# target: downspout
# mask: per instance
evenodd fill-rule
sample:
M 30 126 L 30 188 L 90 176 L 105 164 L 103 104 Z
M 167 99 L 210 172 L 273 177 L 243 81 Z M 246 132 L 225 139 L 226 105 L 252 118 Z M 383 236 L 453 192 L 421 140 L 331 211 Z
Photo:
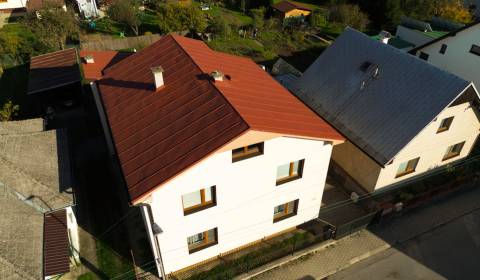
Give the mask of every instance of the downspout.
M 167 280 L 166 276 L 161 255 L 160 247 L 157 235 L 161 233 L 161 229 L 154 223 L 153 218 L 150 214 L 152 212 L 150 204 L 146 203 L 142 203 L 138 205 L 141 209 L 142 215 L 144 219 L 149 238 L 153 251 L 156 266 L 163 280 Z

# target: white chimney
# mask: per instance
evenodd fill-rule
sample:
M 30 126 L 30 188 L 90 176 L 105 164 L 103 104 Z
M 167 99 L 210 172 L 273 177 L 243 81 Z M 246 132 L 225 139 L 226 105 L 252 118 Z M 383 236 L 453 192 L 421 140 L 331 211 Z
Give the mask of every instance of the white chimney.
M 94 63 L 94 59 L 93 56 L 89 55 L 88 55 L 84 57 L 86 63 L 88 64 L 92 64 Z
M 392 36 L 391 35 L 388 31 L 381 31 L 379 34 L 379 39 L 382 43 L 387 44 L 388 44 L 389 40 Z
M 156 66 L 158 67 L 152 67 L 151 70 L 154 77 L 155 84 L 155 88 L 156 90 L 163 86 L 164 84 L 163 73 L 164 71 L 162 67 L 160 66 Z
M 217 70 L 216 70 L 212 72 L 211 75 L 214 79 L 216 81 L 224 81 L 224 79 L 225 77 L 223 73 Z

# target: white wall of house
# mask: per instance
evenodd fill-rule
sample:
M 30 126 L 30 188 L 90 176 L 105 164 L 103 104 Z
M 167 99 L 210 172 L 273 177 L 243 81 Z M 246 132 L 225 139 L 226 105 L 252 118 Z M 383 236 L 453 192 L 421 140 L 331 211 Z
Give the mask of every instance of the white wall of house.
M 423 48 L 417 52 L 417 56 L 419 56 L 421 51 L 429 55 L 428 62 L 442 69 L 443 69 L 474 83 L 478 90 L 480 86 L 480 56 L 469 52 L 473 43 L 480 46 L 480 24 L 478 24 L 456 34 L 456 36 L 446 38 Z M 440 51 L 442 44 L 448 45 L 445 54 L 441 54 Z
M 480 123 L 474 110 L 469 103 L 464 103 L 455 106 L 446 108 L 436 119 L 426 127 L 397 155 L 392 163 L 384 168 L 380 173 L 375 189 L 381 188 L 406 179 L 426 172 L 438 167 L 458 160 L 468 156 L 480 131 Z M 421 157 L 416 168 L 415 172 L 396 178 L 395 178 L 400 164 L 417 157 Z M 448 147 L 455 144 L 466 141 L 459 156 L 443 161 L 444 156 Z M 442 120 L 453 116 L 454 118 L 449 130 L 443 132 L 437 133 L 439 127 Z
M 403 40 L 413 44 L 416 46 L 419 46 L 427 43 L 435 39 L 431 37 L 420 31 L 413 29 L 408 28 L 401 25 L 397 26 L 396 34 L 395 36 L 399 37 Z
M 423 174 L 431 170 L 466 157 L 470 152 L 479 133 L 480 129 L 480 123 L 474 109 L 470 106 L 470 103 L 463 103 L 458 105 L 446 108 L 434 121 L 427 126 L 403 149 L 399 153 L 395 158 L 392 163 L 383 168 L 375 162 L 359 149 L 349 142 L 334 147 L 332 155 L 332 159 L 338 164 L 351 176 L 367 190 L 371 192 L 403 181 L 406 179 Z M 400 164 L 420 156 L 415 172 L 396 178 L 397 172 Z M 464 141 L 466 141 L 460 155 L 445 161 L 442 160 L 448 147 Z M 443 118 L 454 116 L 453 121 L 448 131 L 437 133 L 438 128 Z
M 79 255 L 80 251 L 79 237 L 78 230 L 78 224 L 76 219 L 75 214 L 71 206 L 66 208 L 67 222 L 67 227 L 70 244 L 72 248 L 72 256 L 77 263 L 80 263 L 80 259 Z
M 3 10 L 9 10 L 13 9 L 24 8 L 26 5 L 27 0 L 7 0 L 7 2 L 0 2 L 0 11 Z
M 285 137 L 278 137 L 264 142 L 264 154 L 259 156 L 232 163 L 232 151 L 222 151 L 212 155 L 173 179 L 153 192 L 146 201 L 151 204 L 154 222 L 158 224 L 163 231 L 158 237 L 162 257 L 166 274 L 195 264 L 244 245 L 293 227 L 318 217 L 332 146 L 331 142 Z M 184 216 L 182 204 L 182 195 L 216 185 L 217 206 Z M 218 244 L 191 254 L 188 252 L 187 237 L 216 227 L 218 228 Z M 305 160 L 302 178 L 277 186 L 276 181 L 277 166 L 301 159 Z M 275 206 L 292 201 L 299 199 L 297 215 L 273 224 L 273 212 Z

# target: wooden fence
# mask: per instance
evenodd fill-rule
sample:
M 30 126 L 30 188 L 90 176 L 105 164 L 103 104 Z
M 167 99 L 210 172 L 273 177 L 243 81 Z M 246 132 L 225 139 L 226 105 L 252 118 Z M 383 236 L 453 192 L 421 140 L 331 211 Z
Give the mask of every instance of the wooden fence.
M 112 50 L 133 49 L 131 48 L 141 49 L 151 44 L 162 37 L 158 34 L 153 34 L 149 35 L 144 35 L 136 37 L 116 38 L 107 37 L 107 36 L 92 37 L 86 40 L 82 40 L 80 47 L 83 50 Z

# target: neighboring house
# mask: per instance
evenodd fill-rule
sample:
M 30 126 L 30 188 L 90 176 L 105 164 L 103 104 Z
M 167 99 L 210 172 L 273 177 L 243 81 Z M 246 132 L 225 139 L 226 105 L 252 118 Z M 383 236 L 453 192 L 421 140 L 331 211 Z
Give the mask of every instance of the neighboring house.
M 103 75 L 103 71 L 107 68 L 112 66 L 132 54 L 131 52 L 107 51 L 96 51 L 82 50 L 80 52 L 81 62 L 83 73 L 85 80 L 90 81 L 95 81 L 101 79 Z
M 0 266 L 0 279 L 32 279 L 32 280 L 57 278 L 70 270 L 70 264 L 74 260 L 79 261 L 78 249 L 79 243 L 76 219 L 73 210 L 74 201 L 66 135 L 65 131 L 44 131 L 43 119 L 32 119 L 32 120 L 9 122 L 0 122 L 0 210 Z
M 95 0 L 76 0 L 78 7 L 79 11 L 84 18 L 94 18 L 99 16 L 99 14 L 96 2 Z
M 410 53 L 421 58 L 438 67 L 461 77 L 466 80 L 473 82 L 478 90 L 480 86 L 480 22 L 476 22 L 438 38 L 435 40 L 411 50 Z
M 396 33 L 394 38 L 400 40 L 400 45 L 402 46 L 406 45 L 402 42 L 406 42 L 416 47 L 425 44 L 438 38 L 443 36 L 449 32 L 463 27 L 463 24 L 454 23 L 434 16 L 430 22 L 422 21 L 406 17 L 402 17 L 401 22 L 397 27 Z
M 27 0 L 0 0 L 0 13 L 5 13 L 9 14 L 12 13 L 25 12 L 26 8 Z
M 345 143 L 334 147 L 331 158 L 361 186 L 370 193 L 386 186 L 398 185 L 407 180 L 436 168 L 462 159 L 468 156 L 479 134 L 480 125 L 478 112 L 479 96 L 472 83 L 431 65 L 426 62 L 390 46 L 373 40 L 358 31 L 349 28 L 312 64 L 291 90 L 302 100 L 337 129 L 349 140 Z
M 278 83 L 250 59 L 213 51 L 203 42 L 179 36 L 168 35 L 104 71 L 104 77 L 98 81 L 98 89 L 92 84 L 100 114 L 105 116 L 103 123 L 112 154 L 118 157 L 131 205 L 142 207 L 149 236 L 159 272 L 171 273 L 287 230 L 318 217 L 332 146 L 343 141 L 342 136 Z
M 79 67 L 77 52 L 75 48 L 70 48 L 33 57 L 30 60 L 30 68 L 27 95 L 32 100 L 35 107 L 30 109 L 30 111 L 42 114 L 47 113 L 49 114 L 67 109 L 81 103 L 82 96 L 81 85 L 81 75 Z
M 378 35 L 371 36 L 372 39 L 383 42 L 384 43 L 392 46 L 403 51 L 408 51 L 414 48 L 416 46 L 415 45 L 411 43 L 401 39 L 400 37 L 391 35 L 389 32 L 385 31 L 381 31 Z
M 284 1 L 279 2 L 271 6 L 274 12 L 274 15 L 279 18 L 282 19 L 293 17 L 306 17 L 310 15 L 312 11 L 310 8 L 303 4 L 297 2 L 284 0 Z

